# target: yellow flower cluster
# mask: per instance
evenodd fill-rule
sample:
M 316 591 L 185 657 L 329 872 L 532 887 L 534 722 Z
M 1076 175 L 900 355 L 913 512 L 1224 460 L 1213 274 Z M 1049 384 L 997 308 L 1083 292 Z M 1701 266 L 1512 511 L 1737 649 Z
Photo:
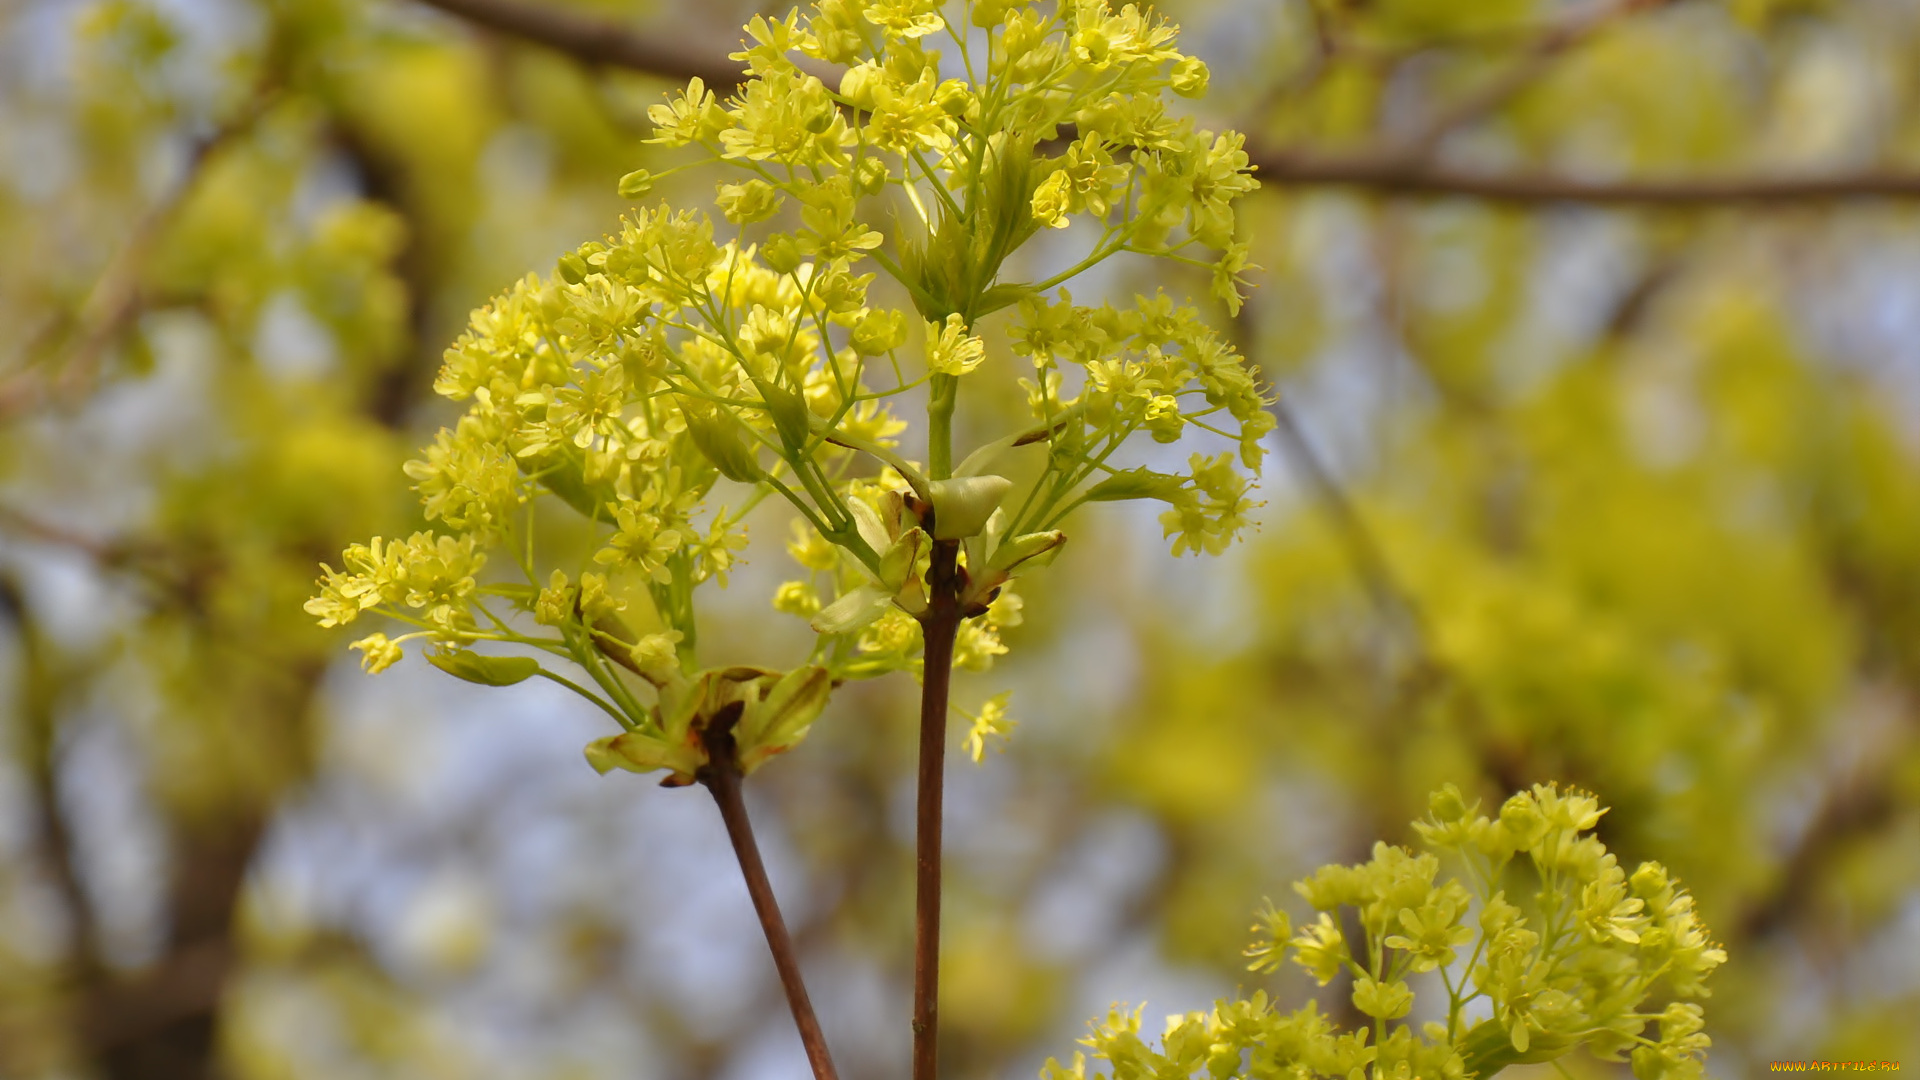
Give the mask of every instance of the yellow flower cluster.
M 754 18 L 739 54 L 752 76 L 724 101 L 697 80 L 649 111 L 656 143 L 698 159 L 673 170 L 630 172 L 619 189 L 636 200 L 683 168 L 719 168 L 712 209 L 636 208 L 614 233 L 562 256 L 552 277 L 526 276 L 479 310 L 447 354 L 435 388 L 468 410 L 407 468 L 429 518 L 453 536 L 348 551 L 345 571 L 327 569 L 311 611 L 333 626 L 371 608 L 420 627 L 418 635 L 362 643 L 369 669 L 391 665 L 407 637 L 429 638 L 442 669 L 484 682 L 521 672 L 483 668 L 468 646 L 488 640 L 532 647 L 584 666 L 600 692 L 580 688 L 633 732 L 657 723 L 646 695 L 695 693 L 695 586 L 725 577 L 747 540 L 740 519 L 758 500 L 777 495 L 799 513 L 815 576 L 780 587 L 774 606 L 808 618 L 822 638 L 811 659 L 838 680 L 917 666 L 934 546 L 962 543 L 956 663 L 982 669 L 1007 650 L 998 633 L 1019 618 L 1010 578 L 1047 562 L 1063 545 L 1063 519 L 1082 502 L 1159 498 L 1174 552 L 1219 552 L 1243 530 L 1269 418 L 1251 370 L 1188 306 L 1160 294 L 1121 308 L 1075 306 L 1065 284 L 1114 257 L 1160 259 L 1209 271 L 1215 296 L 1234 309 L 1247 252 L 1234 241 L 1233 201 L 1255 188 L 1238 135 L 1217 135 L 1167 111 L 1166 95 L 1203 92 L 1206 66 L 1177 50 L 1175 28 L 1140 8 L 1087 0 L 1050 5 L 1005 0 L 948 6 L 926 0 L 821 0 L 806 14 Z M 956 468 L 951 435 L 961 387 L 1018 360 L 994 355 L 1003 339 L 1032 367 L 1033 426 L 1006 434 Z M 541 566 L 539 502 L 561 502 L 590 523 L 599 594 L 651 603 L 586 604 L 587 569 Z M 1117 455 L 1138 434 L 1158 442 L 1223 441 L 1237 453 L 1194 453 L 1186 474 L 1123 469 Z M 1078 262 L 1042 281 L 1019 280 L 1011 255 L 1049 226 L 1049 244 L 1089 242 Z M 899 455 L 896 398 L 925 390 L 925 465 Z M 999 450 L 1044 443 L 1046 466 L 1023 492 L 991 470 Z M 475 576 L 486 551 L 505 552 L 525 580 L 479 585 Z M 723 480 L 747 486 L 733 511 L 708 505 Z M 1061 397 L 1063 364 L 1085 369 L 1078 397 Z M 957 67 L 932 46 L 957 45 Z M 560 636 L 528 633 L 522 616 Z
M 1581 1047 L 1603 1060 L 1629 1059 L 1639 1080 L 1698 1080 L 1708 1042 L 1701 1006 L 1687 999 L 1707 997 L 1704 980 L 1727 957 L 1710 942 L 1688 896 L 1658 863 L 1643 863 L 1629 876 L 1591 831 L 1604 812 L 1593 797 L 1543 784 L 1511 797 L 1494 816 L 1477 814 L 1450 784 L 1432 796 L 1430 817 L 1415 824 L 1427 853 L 1378 844 L 1366 864 L 1326 867 L 1294 886 L 1319 915 L 1296 933 L 1287 914 L 1270 906 L 1262 911 L 1248 955 L 1252 971 L 1273 972 L 1290 958 L 1322 985 L 1348 975 L 1352 1006 L 1371 1023 L 1344 1033 L 1313 1004 L 1288 1015 L 1275 1012 L 1264 993 L 1171 1019 L 1157 1050 L 1141 1038 L 1138 1014 L 1113 1013 L 1084 1041 L 1116 1077 L 1306 1077 L 1485 1078 L 1512 1064 L 1550 1062 Z M 1404 1022 L 1417 998 L 1408 976 L 1435 971 L 1446 994 L 1443 1016 L 1415 1028 Z M 1046 1080 L 1082 1080 L 1091 1074 L 1085 1053 L 1069 1065 L 1048 1062 Z M 1437 880 L 1443 856 L 1464 864 L 1468 880 Z

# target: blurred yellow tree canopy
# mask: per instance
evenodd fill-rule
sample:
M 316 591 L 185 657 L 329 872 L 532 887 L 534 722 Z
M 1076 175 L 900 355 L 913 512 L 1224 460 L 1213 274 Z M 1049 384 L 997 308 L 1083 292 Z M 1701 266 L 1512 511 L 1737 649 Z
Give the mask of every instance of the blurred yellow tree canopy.
M 1247 923 L 1268 896 L 1309 926 L 1288 882 L 1427 838 L 1410 828 L 1445 784 L 1491 808 L 1538 783 L 1593 792 L 1611 811 L 1587 824 L 1627 869 L 1655 859 L 1684 884 L 1727 954 L 1706 1013 L 1713 1074 L 1810 1059 L 1920 1061 L 1920 300 L 1920 8 L 1903 0 L 1168 0 L 1209 92 L 1175 106 L 1202 128 L 1238 130 L 1259 188 L 1238 201 L 1247 301 L 1200 300 L 1203 315 L 1270 385 L 1255 440 L 1270 455 L 1246 535 L 1217 559 L 1172 559 L 1156 513 L 1098 504 L 1064 518 L 1072 553 L 1029 583 L 953 681 L 975 742 L 947 766 L 943 1076 L 1034 1076 L 1106 1015 L 1094 1049 L 1119 1046 L 1129 1002 L 1153 1018 L 1257 994 L 1352 1024 L 1371 990 L 1247 968 Z M 433 384 L 470 311 L 656 200 L 710 204 L 712 175 L 679 174 L 648 113 L 697 77 L 724 100 L 744 82 L 740 24 L 782 9 L 572 0 L 11 0 L 0 17 L 0 625 L 0 1077 L 114 1078 L 804 1076 L 806 1067 L 719 818 L 701 798 L 585 766 L 579 747 L 613 732 L 600 710 L 549 682 L 478 688 L 411 660 L 374 679 L 301 606 L 346 544 L 428 528 L 402 467 L 460 415 Z M 913 964 L 915 684 L 899 672 L 841 688 L 805 743 L 752 774 L 745 791 L 827 1037 L 848 1080 L 905 1073 Z M 703 611 L 701 646 L 723 664 L 774 664 L 811 646 L 783 512 L 770 504 L 741 519 L 751 540 Z M 1079 304 L 1209 293 L 1207 269 L 1146 260 L 1102 265 L 1072 286 Z M 974 391 L 953 423 L 965 446 L 1029 421 L 1012 378 Z M 1093 236 L 1043 228 L 1019 264 L 1028 281 L 1061 272 Z M 1147 465 L 1179 470 L 1187 444 L 1150 446 Z M 1575 1076 L 1624 1075 L 1627 1065 L 1567 1058 Z M 985 365 L 1007 365 L 1016 343 L 988 333 Z M 582 527 L 561 537 L 584 560 L 601 541 Z M 619 184 L 645 169 L 655 190 L 626 199 Z

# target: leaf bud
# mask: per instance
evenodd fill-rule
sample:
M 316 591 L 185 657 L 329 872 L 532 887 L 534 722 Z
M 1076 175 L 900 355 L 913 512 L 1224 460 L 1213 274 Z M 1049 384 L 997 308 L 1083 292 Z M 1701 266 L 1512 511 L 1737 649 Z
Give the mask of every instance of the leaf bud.
M 1067 540 L 1066 533 L 1057 530 L 1047 532 L 1024 534 L 1014 537 L 999 545 L 994 551 L 988 565 L 994 569 L 1009 571 L 1024 564 L 1032 563 L 1035 568 L 1050 564 Z
M 832 677 L 826 669 L 807 665 L 786 674 L 766 690 L 764 699 L 749 703 L 735 731 L 738 758 L 743 774 L 749 774 L 774 756 L 791 748 L 799 742 L 826 705 L 832 686 Z
M 930 493 L 934 511 L 934 537 L 943 540 L 963 539 L 978 533 L 1013 485 L 1007 478 L 995 475 L 954 478 L 932 481 Z
M 595 740 L 585 747 L 585 756 L 590 766 L 602 775 L 616 768 L 637 773 L 645 773 L 664 768 L 673 770 L 676 776 L 690 779 L 708 760 L 697 740 L 675 743 L 647 731 L 636 730 Z

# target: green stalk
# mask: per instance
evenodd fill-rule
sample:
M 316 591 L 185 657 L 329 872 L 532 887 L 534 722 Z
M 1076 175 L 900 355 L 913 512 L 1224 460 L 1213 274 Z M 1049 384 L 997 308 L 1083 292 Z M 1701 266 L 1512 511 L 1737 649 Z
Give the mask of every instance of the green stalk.
M 929 477 L 934 480 L 950 479 L 952 468 L 952 420 L 957 399 L 958 376 L 935 373 L 931 376 L 929 384 Z

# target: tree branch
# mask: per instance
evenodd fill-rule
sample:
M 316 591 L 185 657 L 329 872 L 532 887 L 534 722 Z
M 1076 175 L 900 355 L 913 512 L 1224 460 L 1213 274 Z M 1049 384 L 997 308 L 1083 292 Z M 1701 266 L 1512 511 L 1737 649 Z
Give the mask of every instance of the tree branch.
M 79 334 L 52 371 L 37 375 L 28 368 L 0 382 L 0 419 L 31 410 L 48 402 L 74 403 L 90 388 L 106 353 L 145 309 L 140 287 L 150 253 L 196 188 L 215 155 L 250 133 L 277 97 L 277 88 L 270 76 L 262 81 L 238 112 L 191 145 L 180 180 L 135 221 L 124 244 L 115 252 L 83 302 L 74 320 Z
M 1381 152 L 1335 155 L 1264 145 L 1251 139 L 1245 148 L 1262 181 L 1277 186 L 1357 188 L 1389 196 L 1466 198 L 1515 204 L 1584 203 L 1597 205 L 1694 207 L 1840 201 L 1865 198 L 1920 199 L 1920 171 L 1886 167 L 1839 173 L 1730 173 L 1725 175 L 1595 179 L 1536 169 L 1492 171 L 1454 167 L 1408 157 L 1400 146 Z M 533 5 L 522 0 L 418 0 L 424 4 L 487 28 L 560 51 L 588 64 L 613 66 L 673 79 L 701 78 L 716 91 L 739 85 L 742 73 L 726 65 L 702 61 L 709 49 L 665 47 L 618 24 Z
M 1408 160 L 1426 160 L 1449 134 L 1473 123 L 1501 107 L 1552 69 L 1554 62 L 1616 20 L 1667 4 L 1671 0 L 1621 0 L 1598 10 L 1580 13 L 1544 30 L 1528 41 L 1519 58 L 1508 68 L 1436 114 L 1417 133 L 1397 149 Z
M 1248 156 L 1263 183 L 1285 186 L 1355 187 L 1389 195 L 1429 197 L 1460 197 L 1519 204 L 1564 202 L 1596 204 L 1689 207 L 1749 204 L 1802 203 L 1869 198 L 1920 199 L 1920 172 L 1887 168 L 1844 173 L 1725 174 L 1720 176 L 1662 177 L 1592 180 L 1541 170 L 1488 171 L 1406 160 L 1394 155 L 1318 155 L 1248 144 Z
M 524 0 L 418 0 L 422 4 L 502 34 L 543 45 L 591 65 L 617 67 L 682 81 L 698 77 L 715 93 L 723 93 L 742 83 L 744 76 L 740 66 L 713 59 L 719 50 L 668 45 L 616 23 L 545 5 L 537 6 Z
M 837 1074 L 804 983 L 793 944 L 768 878 L 740 790 L 741 779 L 732 729 L 742 714 L 742 705 L 736 702 L 716 714 L 701 737 L 709 753 L 709 763 L 696 777 L 712 794 L 726 827 L 816 1080 L 837 1080 Z
M 957 541 L 935 541 L 928 574 L 929 608 L 921 618 L 924 642 L 916 810 L 916 884 L 912 1080 L 936 1080 L 938 1051 L 938 1005 L 942 871 L 944 760 L 953 653 L 958 629 L 964 615 L 958 602 L 961 586 Z
M 30 800 L 41 831 L 39 852 L 71 924 L 66 960 L 76 982 L 85 988 L 98 977 L 100 961 L 94 905 L 81 878 L 77 860 L 77 841 L 60 797 L 59 698 L 61 688 L 48 650 L 19 585 L 11 573 L 0 574 L 0 617 L 14 624 L 20 658 L 18 701 L 22 748 Z

